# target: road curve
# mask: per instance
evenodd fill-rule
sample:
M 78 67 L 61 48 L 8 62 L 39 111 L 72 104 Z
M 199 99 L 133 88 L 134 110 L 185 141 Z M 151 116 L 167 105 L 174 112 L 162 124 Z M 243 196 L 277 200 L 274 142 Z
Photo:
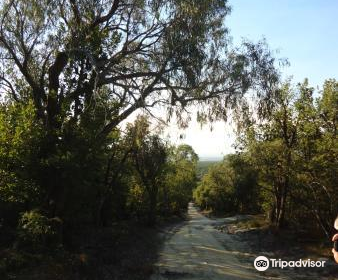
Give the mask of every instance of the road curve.
M 203 279 L 218 280 L 220 279 L 225 280 L 267 279 L 288 279 L 286 278 L 281 278 L 256 271 L 251 260 L 256 258 L 245 252 L 244 244 L 237 241 L 229 234 L 219 232 L 215 227 L 215 221 L 201 215 L 191 202 L 188 210 L 189 220 L 175 233 L 168 239 L 160 255 L 154 274 L 150 280 L 176 279 L 182 279 L 187 280 L 192 279 L 196 280 Z

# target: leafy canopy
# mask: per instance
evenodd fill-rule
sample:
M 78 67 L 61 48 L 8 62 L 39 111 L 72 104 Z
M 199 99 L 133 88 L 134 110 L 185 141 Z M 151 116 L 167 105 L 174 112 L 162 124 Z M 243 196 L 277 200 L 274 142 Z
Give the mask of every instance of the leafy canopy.
M 198 121 L 226 118 L 227 107 L 238 105 L 241 98 L 250 88 L 254 88 L 263 101 L 270 95 L 278 74 L 274 67 L 274 61 L 264 42 L 256 44 L 246 42 L 239 48 L 233 48 L 224 19 L 231 10 L 226 0 L 172 0 L 168 1 L 118 0 L 87 0 L 83 1 L 65 0 L 3 0 L 0 9 L 0 71 L 1 95 L 19 102 L 33 101 L 39 117 L 48 128 L 60 128 L 66 123 L 78 123 L 85 112 L 100 104 L 105 107 L 105 118 L 98 126 L 97 136 L 105 136 L 123 120 L 139 108 L 150 108 L 156 106 L 163 106 L 167 109 L 169 118 L 175 113 L 182 126 L 187 118 L 185 107 L 199 104 Z

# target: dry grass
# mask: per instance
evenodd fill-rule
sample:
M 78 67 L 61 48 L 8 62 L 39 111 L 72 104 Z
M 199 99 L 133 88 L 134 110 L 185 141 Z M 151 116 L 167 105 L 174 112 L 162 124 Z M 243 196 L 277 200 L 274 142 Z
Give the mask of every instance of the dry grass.
M 242 220 L 237 223 L 236 224 L 237 228 L 242 230 L 244 229 L 261 228 L 266 227 L 268 226 L 268 222 L 265 216 L 266 215 L 260 214 L 256 215 L 250 215 L 249 214 L 248 219 Z
M 331 247 L 329 240 L 327 240 L 322 236 L 317 233 L 306 234 L 306 232 L 302 232 L 291 227 L 285 229 L 279 230 L 270 225 L 268 221 L 264 215 L 261 214 L 257 215 L 248 215 L 247 218 L 227 225 L 228 232 L 231 233 L 236 234 L 250 243 L 254 249 L 259 251 L 276 252 L 281 255 L 294 255 L 301 256 L 305 258 L 332 258 Z

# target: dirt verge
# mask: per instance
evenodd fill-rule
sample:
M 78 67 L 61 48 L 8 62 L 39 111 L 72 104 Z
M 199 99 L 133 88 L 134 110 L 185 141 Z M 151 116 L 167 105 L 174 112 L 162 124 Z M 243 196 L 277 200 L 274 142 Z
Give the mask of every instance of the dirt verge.
M 280 259 L 288 261 L 293 260 L 306 259 L 325 261 L 325 268 L 292 268 L 284 269 L 283 273 L 294 279 L 338 279 L 338 265 L 333 261 L 331 253 L 331 242 L 322 242 L 302 234 L 291 229 L 277 231 L 267 225 L 262 215 L 238 215 L 237 218 L 217 226 L 219 230 L 231 235 L 239 242 L 244 243 L 250 255 L 261 256 L 265 256 L 269 258 Z

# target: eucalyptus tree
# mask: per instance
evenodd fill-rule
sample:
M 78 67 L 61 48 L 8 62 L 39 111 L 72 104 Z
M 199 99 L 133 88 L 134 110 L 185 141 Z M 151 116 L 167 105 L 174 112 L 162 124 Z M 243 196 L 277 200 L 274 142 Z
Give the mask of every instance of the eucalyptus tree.
M 255 117 L 255 113 L 249 110 L 238 119 L 239 129 L 241 131 L 239 141 L 243 149 L 248 152 L 250 160 L 257 169 L 263 201 L 262 205 L 264 209 L 270 212 L 270 220 L 278 227 L 290 223 L 299 224 L 305 219 L 309 219 L 308 228 L 319 227 L 328 237 L 331 235 L 332 221 L 337 210 L 337 196 L 334 190 L 337 170 L 336 156 L 337 150 L 336 131 L 337 109 L 337 82 L 332 79 L 325 82 L 323 87 L 315 100 L 315 89 L 310 87 L 307 80 L 295 87 L 289 82 L 281 85 L 279 94 L 273 101 L 274 105 L 270 115 L 259 121 Z
M 295 203 L 294 211 L 293 215 L 302 218 L 306 216 L 297 208 L 304 209 L 308 217 L 317 223 L 318 227 L 330 238 L 332 231 L 332 223 L 338 210 L 338 195 L 336 191 L 337 171 L 338 166 L 337 161 L 337 127 L 338 95 L 338 84 L 336 80 L 330 79 L 325 82 L 322 89 L 319 93 L 319 97 L 315 100 L 314 88 L 310 87 L 307 80 L 303 83 L 299 85 L 299 96 L 295 105 L 298 117 L 298 139 L 296 148 L 298 156 L 296 164 L 297 178 L 297 186 L 293 194 L 293 199 Z
M 156 134 L 150 133 L 150 123 L 145 116 L 139 116 L 133 125 L 128 125 L 128 133 L 134 144 L 132 151 L 132 161 L 140 182 L 144 186 L 148 199 L 148 224 L 153 225 L 156 221 L 158 195 L 160 187 L 163 183 L 167 158 L 167 147 L 165 142 Z
M 97 185 L 104 185 L 107 159 L 112 152 L 114 137 L 112 132 L 127 118 L 139 109 L 150 110 L 154 107 L 165 107 L 168 118 L 175 116 L 183 127 L 189 119 L 189 107 L 198 106 L 198 121 L 213 120 L 226 117 L 228 109 L 238 106 L 242 97 L 250 89 L 254 89 L 260 98 L 262 107 L 266 104 L 278 78 L 275 62 L 264 42 L 255 44 L 248 42 L 233 48 L 225 19 L 231 10 L 226 0 L 85 0 L 81 1 L 69 0 L 2 0 L 0 6 L 0 95 L 5 102 L 16 104 L 33 104 L 37 123 L 45 133 L 38 156 L 41 172 L 34 179 L 44 190 L 45 198 L 42 204 L 49 208 L 50 215 L 62 215 L 81 211 L 79 205 L 87 212 L 92 202 L 83 202 L 97 197 L 97 189 L 107 189 Z M 74 203 L 74 198 L 79 195 L 80 203 Z
M 231 48 L 230 37 L 224 20 L 231 10 L 226 0 L 173 0 L 169 1 L 111 0 L 87 0 L 83 1 L 65 0 L 3 0 L 1 6 L 0 46 L 1 72 L 1 93 L 18 102 L 25 102 L 28 98 L 33 100 L 39 117 L 47 129 L 58 129 L 67 122 L 79 122 L 83 114 L 99 102 L 105 102 L 107 117 L 99 125 L 98 137 L 103 137 L 137 109 L 165 105 L 170 116 L 176 112 L 179 119 L 183 121 L 183 110 L 188 106 L 194 104 L 204 104 L 200 108 L 199 117 L 212 119 L 222 117 L 229 104 L 233 104 L 252 86 L 265 97 L 277 76 L 273 59 L 263 43 L 253 44 L 246 42 L 239 48 Z
M 162 207 L 163 211 L 166 215 L 175 214 L 181 215 L 187 208 L 189 203 L 192 199 L 193 190 L 196 188 L 197 180 L 196 167 L 197 169 L 198 156 L 191 146 L 186 144 L 182 144 L 176 147 L 171 147 L 168 151 L 168 157 L 165 178 L 165 183 L 162 187 L 160 197 L 162 194 Z

